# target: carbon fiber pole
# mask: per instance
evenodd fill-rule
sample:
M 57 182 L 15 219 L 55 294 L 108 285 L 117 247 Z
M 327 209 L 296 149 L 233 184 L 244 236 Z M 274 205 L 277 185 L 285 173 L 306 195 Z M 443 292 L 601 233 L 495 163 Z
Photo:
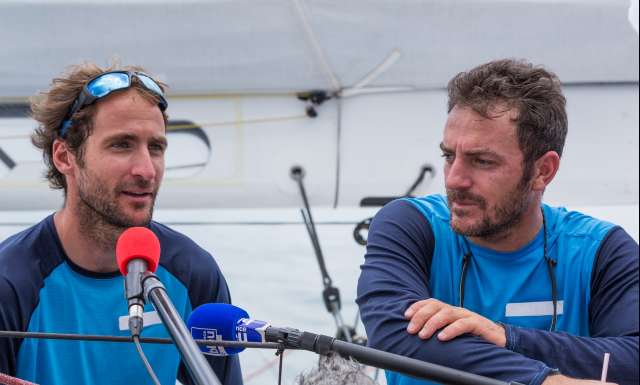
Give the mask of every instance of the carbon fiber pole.
M 189 373 L 197 385 L 222 385 L 213 371 L 189 332 L 170 300 L 163 285 L 160 281 L 154 274 L 147 272 L 142 280 L 146 299 L 151 301 L 159 316 L 169 333 L 180 353 L 183 361 Z

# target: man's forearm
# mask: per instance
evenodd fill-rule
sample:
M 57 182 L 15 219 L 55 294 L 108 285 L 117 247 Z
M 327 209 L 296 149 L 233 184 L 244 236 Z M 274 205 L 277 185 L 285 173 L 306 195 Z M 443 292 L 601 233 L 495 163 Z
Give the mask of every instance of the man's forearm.
M 528 358 L 518 353 L 491 344 L 478 337 L 465 335 L 450 341 L 444 342 L 434 337 L 423 341 L 419 337 L 408 334 L 404 328 L 395 331 L 391 331 L 391 326 L 387 321 L 376 333 L 372 329 L 373 324 L 365 322 L 368 327 L 369 341 L 372 347 L 421 360 L 427 362 L 445 366 L 505 381 L 514 381 L 525 384 L 534 385 L 540 385 L 552 370 L 542 362 Z
M 507 348 L 530 358 L 543 362 L 549 366 L 559 369 L 562 374 L 572 377 L 581 378 L 599 379 L 603 360 L 604 353 L 610 353 L 611 357 L 610 363 L 609 380 L 621 384 L 638 384 L 638 336 L 608 337 L 595 338 L 574 336 L 567 333 L 553 332 L 528 328 L 521 328 L 510 325 L 505 325 L 507 337 Z

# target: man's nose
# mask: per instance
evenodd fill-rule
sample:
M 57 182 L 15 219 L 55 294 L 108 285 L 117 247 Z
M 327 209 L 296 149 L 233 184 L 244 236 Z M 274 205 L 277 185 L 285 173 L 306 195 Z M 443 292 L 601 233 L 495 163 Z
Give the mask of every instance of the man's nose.
M 449 190 L 462 190 L 469 189 L 472 185 L 472 179 L 467 166 L 462 159 L 456 158 L 450 163 L 445 165 L 445 188 Z
M 156 175 L 156 170 L 153 158 L 146 146 L 137 151 L 133 161 L 132 169 L 131 171 L 133 175 L 141 178 L 145 180 L 153 180 Z

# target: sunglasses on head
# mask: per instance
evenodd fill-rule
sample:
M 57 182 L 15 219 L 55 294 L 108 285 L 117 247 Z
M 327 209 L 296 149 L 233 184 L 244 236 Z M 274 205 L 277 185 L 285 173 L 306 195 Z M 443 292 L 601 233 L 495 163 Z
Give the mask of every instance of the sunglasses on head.
M 72 119 L 73 115 L 84 107 L 89 105 L 115 91 L 129 88 L 132 84 L 132 77 L 138 79 L 142 86 L 153 93 L 158 96 L 160 100 L 158 104 L 161 110 L 165 111 L 168 105 L 162 89 L 158 83 L 149 76 L 142 72 L 128 71 L 110 71 L 97 76 L 90 80 L 83 88 L 80 94 L 76 99 L 61 126 L 60 131 L 60 137 L 64 137 L 72 124 Z

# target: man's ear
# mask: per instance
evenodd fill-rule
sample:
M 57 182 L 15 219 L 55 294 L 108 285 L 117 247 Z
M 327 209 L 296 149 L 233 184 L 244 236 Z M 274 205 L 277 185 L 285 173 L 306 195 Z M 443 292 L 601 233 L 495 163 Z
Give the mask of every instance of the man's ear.
M 52 145 L 52 161 L 56 168 L 59 172 L 66 176 L 73 174 L 73 171 L 77 164 L 76 159 L 74 155 L 70 150 L 67 145 L 67 143 L 59 139 L 55 139 Z
M 544 191 L 547 185 L 551 183 L 559 168 L 560 162 L 560 157 L 556 151 L 548 151 L 534 162 L 534 171 L 532 188 L 535 190 Z

